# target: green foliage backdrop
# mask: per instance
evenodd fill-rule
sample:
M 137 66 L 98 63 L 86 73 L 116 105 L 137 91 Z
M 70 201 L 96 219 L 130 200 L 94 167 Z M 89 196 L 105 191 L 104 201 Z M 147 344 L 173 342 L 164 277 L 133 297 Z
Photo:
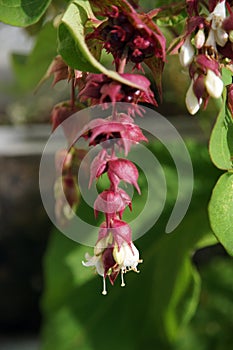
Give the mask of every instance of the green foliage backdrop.
M 196 248 L 217 243 L 210 229 L 206 207 L 210 197 L 212 188 L 220 172 L 210 162 L 206 146 L 191 142 L 189 148 L 193 161 L 195 177 L 194 193 L 190 209 L 180 226 L 171 234 L 164 234 L 166 223 L 175 200 L 177 180 L 175 168 L 166 151 L 161 145 L 157 144 L 150 146 L 164 168 L 168 187 L 168 197 L 163 215 L 152 229 L 144 236 L 135 242 L 143 253 L 144 261 L 140 268 L 140 276 L 130 274 L 126 276 L 127 286 L 123 289 L 117 285 L 113 288 L 109 288 L 109 293 L 105 298 L 101 294 L 101 279 L 81 265 L 84 254 L 88 249 L 68 239 L 55 230 L 52 234 L 45 261 L 45 292 L 42 304 L 44 313 L 43 344 L 42 350 L 49 350 L 52 346 L 58 350 L 72 350 L 77 349 L 84 350 L 113 349 L 139 349 L 152 347 L 167 350 L 179 337 L 181 331 L 193 315 L 199 302 L 200 290 L 200 277 L 192 261 L 192 256 Z M 150 214 L 153 215 L 153 207 Z

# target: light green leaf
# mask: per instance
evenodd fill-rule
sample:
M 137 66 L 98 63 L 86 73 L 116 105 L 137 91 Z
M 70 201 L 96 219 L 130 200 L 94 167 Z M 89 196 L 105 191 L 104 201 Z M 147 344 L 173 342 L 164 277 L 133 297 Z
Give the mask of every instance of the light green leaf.
M 225 86 L 231 84 L 232 82 L 232 71 L 227 68 L 222 68 L 222 79 L 224 83 Z
M 211 226 L 216 236 L 220 242 L 222 244 L 229 254 L 233 256 L 233 173 L 226 173 L 221 176 L 216 185 L 213 191 L 209 206 L 209 214 Z
M 115 80 L 138 89 L 143 89 L 139 85 L 131 83 L 131 82 L 123 78 L 117 73 L 104 67 L 94 56 L 87 45 L 85 39 L 85 31 L 87 28 L 90 17 L 95 18 L 91 11 L 90 5 L 88 1 L 83 0 L 82 2 L 76 1 L 70 4 L 67 10 L 62 18 L 62 22 L 58 29 L 59 43 L 59 51 L 65 62 L 71 67 L 83 71 L 98 73 L 102 73 Z
M 52 60 L 57 54 L 56 47 L 56 31 L 51 22 L 47 22 L 44 26 L 38 35 L 36 43 L 29 56 L 14 54 L 12 55 L 12 59 L 13 69 L 15 74 L 17 86 L 20 92 L 24 92 L 29 90 L 34 89 L 47 69 Z
M 209 150 L 211 158 L 213 162 L 218 168 L 226 170 L 231 169 L 233 165 L 232 161 L 233 151 L 233 121 L 226 107 L 226 91 L 224 91 L 224 95 L 220 111 L 218 116 L 210 138 Z
M 37 22 L 42 16 L 45 12 L 52 0 L 0 0 L 0 21 L 11 25 L 25 27 L 33 24 Z

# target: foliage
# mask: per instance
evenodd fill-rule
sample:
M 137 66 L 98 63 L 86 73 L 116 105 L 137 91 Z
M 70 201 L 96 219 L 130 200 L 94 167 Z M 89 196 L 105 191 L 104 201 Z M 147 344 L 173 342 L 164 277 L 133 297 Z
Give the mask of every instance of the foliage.
M 164 168 L 168 187 L 168 197 L 163 216 L 159 221 L 143 238 L 139 239 L 136 243 L 142 249 L 144 261 L 140 268 L 140 279 L 134 275 L 127 275 L 127 287 L 123 289 L 113 288 L 105 299 L 98 291 L 101 282 L 95 276 L 92 271 L 88 271 L 81 265 L 81 261 L 87 248 L 69 240 L 57 231 L 53 232 L 47 252 L 45 262 L 45 292 L 42 305 L 44 310 L 45 322 L 43 330 L 43 350 L 49 349 L 53 346 L 60 350 L 72 350 L 77 347 L 81 350 L 88 349 L 108 349 L 110 342 L 113 349 L 137 349 L 146 348 L 154 344 L 160 349 L 168 349 L 179 336 L 180 332 L 194 314 L 199 301 L 200 287 L 200 278 L 196 269 L 192 262 L 192 255 L 198 246 L 205 244 L 215 244 L 216 242 L 209 226 L 207 213 L 202 206 L 207 205 L 212 187 L 219 173 L 209 162 L 208 154 L 204 146 L 192 142 L 189 147 L 193 162 L 195 175 L 195 187 L 193 199 L 188 213 L 181 225 L 171 234 L 164 235 L 165 225 L 175 199 L 175 189 L 177 185 L 176 174 L 172 160 L 168 161 L 169 157 L 166 149 L 157 143 L 150 146 Z M 197 229 L 196 222 L 203 222 Z M 140 183 L 143 190 L 145 184 Z M 154 215 L 152 207 L 150 215 Z M 114 336 L 117 328 L 118 336 Z
M 232 161 L 233 147 L 233 120 L 226 103 L 226 90 L 224 94 L 221 108 L 211 135 L 209 149 L 211 158 L 214 164 L 219 168 L 223 170 L 227 170 L 228 172 L 222 175 L 215 186 L 209 205 L 209 215 L 212 228 L 216 236 L 223 245 L 230 255 L 233 255 L 232 245 L 233 241 L 232 233 L 233 213 L 233 190 L 232 192 L 233 184 L 233 176 L 232 171 L 233 165 Z M 231 78 L 231 74 L 226 72 L 225 77 L 226 84 L 229 82 L 229 75 Z
M 5 23 L 17 26 L 21 26 L 24 27 L 36 23 L 43 15 L 51 2 L 51 0 L 34 0 L 33 2 L 30 0 L 0 0 L 0 20 Z
M 51 61 L 57 53 L 57 46 L 56 39 L 57 33 L 54 27 L 51 22 L 47 22 L 43 27 L 39 33 L 36 40 L 34 47 L 29 55 L 12 54 L 12 67 L 14 71 L 17 87 L 21 92 L 25 91 L 26 92 L 33 89 L 34 90 L 44 73 L 48 67 Z
M 184 329 L 175 347 L 175 350 L 186 350 L 187 348 L 190 350 L 198 349 L 203 350 L 209 350 L 213 349 L 220 350 L 226 350 L 233 340 L 232 336 L 233 314 L 232 294 L 233 286 L 231 277 L 233 272 L 233 260 L 225 257 L 216 257 L 210 262 L 201 268 L 200 272 L 202 281 L 202 288 L 200 302 L 195 316 L 186 329 Z

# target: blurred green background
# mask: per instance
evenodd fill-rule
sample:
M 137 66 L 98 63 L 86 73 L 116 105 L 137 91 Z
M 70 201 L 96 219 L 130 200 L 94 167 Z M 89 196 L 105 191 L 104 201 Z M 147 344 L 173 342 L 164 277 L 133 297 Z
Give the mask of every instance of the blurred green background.
M 87 247 L 81 246 L 65 237 L 50 224 L 41 204 L 38 185 L 38 170 L 41 152 L 49 134 L 50 110 L 56 102 L 67 99 L 68 94 L 67 83 L 59 83 L 55 89 L 51 89 L 51 80 L 46 83 L 34 94 L 35 87 L 56 53 L 56 33 L 49 23 L 44 28 L 35 42 L 34 35 L 40 27 L 41 23 L 22 34 L 22 30 L 13 32 L 11 27 L 0 23 L 0 35 L 2 39 L 8 35 L 14 38 L 12 46 L 6 47 L 0 63 L 1 78 L 0 87 L 1 94 L 0 113 L 1 135 L 2 135 L 0 160 L 4 174 L 0 176 L 0 316 L 0 348 L 4 350 L 32 350 L 36 349 L 49 350 L 93 350 L 118 349 L 137 350 L 141 349 L 178 350 L 227 350 L 233 342 L 233 261 L 217 243 L 209 226 L 207 208 L 213 186 L 221 173 L 211 163 L 208 152 L 208 139 L 219 107 L 211 101 L 206 112 L 200 111 L 196 117 L 188 117 L 184 102 L 185 95 L 189 82 L 188 76 L 180 67 L 177 56 L 168 57 L 163 79 L 163 100 L 158 111 L 174 124 L 185 140 L 193 163 L 195 181 L 192 202 L 185 218 L 175 231 L 168 235 L 163 232 L 175 202 L 177 191 L 177 175 L 174 163 L 165 147 L 156 140 L 152 140 L 149 148 L 158 159 L 165 173 L 168 189 L 165 208 L 158 222 L 148 233 L 135 242 L 144 261 L 140 266 L 140 275 L 132 273 L 126 275 L 126 288 L 121 288 L 118 280 L 114 287 L 108 286 L 109 292 L 106 297 L 101 295 L 101 279 L 90 269 L 84 268 L 81 263 L 86 251 L 93 252 Z M 77 213 L 93 219 L 93 211 L 82 202 Z M 164 3 L 160 1 L 145 0 L 140 3 L 149 9 Z M 133 206 L 141 208 L 146 198 L 135 195 Z M 24 150 L 19 154 L 16 140 L 22 141 L 22 130 L 19 125 L 23 127 Z M 142 190 L 147 191 L 146 180 L 142 173 L 139 184 Z M 27 337 L 38 341 L 20 345 L 19 339 Z M 35 142 L 40 142 L 36 152 L 28 151 Z M 14 137 L 8 138 L 6 126 L 12 128 Z M 164 33 L 171 39 L 170 32 L 162 22 Z M 16 51 L 14 45 L 19 39 L 24 38 Z M 177 30 L 185 24 L 177 20 Z M 31 132 L 35 130 L 44 130 L 38 135 Z M 37 50 L 42 42 L 43 50 Z M 12 148 L 12 153 L 3 151 Z M 175 140 L 170 141 L 176 147 Z M 153 215 L 153 208 L 148 215 Z M 32 47 L 32 53 L 27 55 Z M 125 215 L 130 218 L 128 211 Z M 9 345 L 9 338 L 13 340 Z

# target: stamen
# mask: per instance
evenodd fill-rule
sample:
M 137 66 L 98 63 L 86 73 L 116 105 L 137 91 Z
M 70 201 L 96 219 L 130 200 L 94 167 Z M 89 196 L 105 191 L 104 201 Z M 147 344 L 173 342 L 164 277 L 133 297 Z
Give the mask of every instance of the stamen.
M 104 277 L 103 278 L 103 289 L 102 294 L 105 295 L 107 294 L 106 285 L 106 281 Z
M 124 277 L 124 272 L 125 271 L 121 270 L 121 287 L 124 287 L 125 286 Z
M 139 272 L 141 271 L 137 270 L 136 266 L 135 268 L 132 268 L 131 270 L 137 273 L 141 273 Z

